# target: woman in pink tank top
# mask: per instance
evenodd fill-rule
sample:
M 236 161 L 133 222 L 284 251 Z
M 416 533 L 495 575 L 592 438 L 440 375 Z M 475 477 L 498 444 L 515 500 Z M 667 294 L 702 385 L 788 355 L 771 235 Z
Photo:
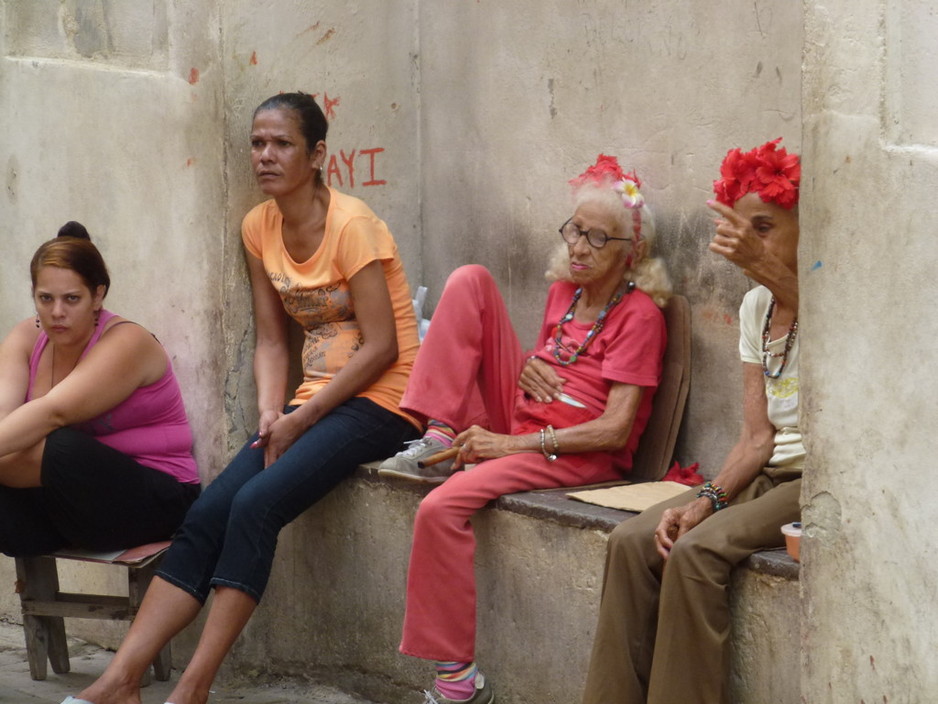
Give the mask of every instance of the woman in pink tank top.
M 70 222 L 36 251 L 30 266 L 36 317 L 19 322 L 0 344 L 0 552 L 10 555 L 38 555 L 66 547 L 112 550 L 170 538 L 200 491 L 198 472 L 192 454 L 192 436 L 176 379 L 165 351 L 156 339 L 143 328 L 103 309 L 110 282 L 106 265 L 82 224 Z

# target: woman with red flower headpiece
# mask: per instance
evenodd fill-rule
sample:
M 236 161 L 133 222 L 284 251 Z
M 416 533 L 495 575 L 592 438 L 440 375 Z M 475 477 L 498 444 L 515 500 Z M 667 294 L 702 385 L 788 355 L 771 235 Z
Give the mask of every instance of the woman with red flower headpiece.
M 401 407 L 430 422 L 426 436 L 380 466 L 379 474 L 440 485 L 427 495 L 417 512 L 407 588 L 407 603 L 401 652 L 436 662 L 437 677 L 427 702 L 488 704 L 495 694 L 474 663 L 476 608 L 473 566 L 475 545 L 470 517 L 500 495 L 528 490 L 587 484 L 621 478 L 631 467 L 632 453 L 646 424 L 659 380 L 666 333 L 660 309 L 671 293 L 662 262 L 648 257 L 655 231 L 635 173 L 624 173 L 615 158 L 601 155 L 595 164 L 573 181 L 575 211 L 559 230 L 563 240 L 548 275 L 551 285 L 536 347 L 524 355 L 492 276 L 482 266 L 465 266 L 451 274 L 416 360 Z M 450 458 L 434 464 L 434 456 L 449 449 Z M 457 471 L 468 463 L 476 463 L 471 471 Z
M 801 163 L 774 140 L 745 153 L 730 149 L 721 167 L 721 178 L 713 183 L 717 199 L 707 205 L 719 214 L 710 250 L 727 258 L 759 285 L 746 294 L 740 309 L 740 354 L 743 364 L 743 428 L 739 439 L 713 480 L 619 525 L 609 537 L 601 608 L 583 704 L 712 704 L 729 701 L 727 647 L 729 627 L 728 585 L 732 569 L 757 550 L 782 545 L 781 525 L 798 520 L 802 468 L 805 452 L 798 426 L 797 249 L 799 234 L 797 206 Z

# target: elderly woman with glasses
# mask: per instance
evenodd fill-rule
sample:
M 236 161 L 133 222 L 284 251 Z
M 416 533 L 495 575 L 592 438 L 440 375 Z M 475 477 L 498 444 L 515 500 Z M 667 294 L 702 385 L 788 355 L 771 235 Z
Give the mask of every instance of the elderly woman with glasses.
M 615 158 L 601 155 L 596 164 L 572 181 L 575 211 L 560 229 L 563 241 L 548 273 L 551 284 L 536 346 L 524 354 L 494 280 L 485 268 L 470 264 L 450 275 L 402 400 L 402 409 L 429 422 L 425 436 L 381 465 L 379 474 L 438 485 L 421 503 L 415 521 L 401 652 L 436 662 L 437 678 L 427 701 L 488 703 L 495 695 L 474 662 L 476 612 L 473 564 L 475 544 L 470 517 L 500 495 L 528 490 L 588 484 L 621 478 L 631 467 L 631 458 L 647 420 L 660 376 L 666 333 L 661 307 L 671 292 L 663 264 L 649 256 L 655 230 L 635 173 L 624 174 Z M 458 471 L 470 463 L 472 471 Z

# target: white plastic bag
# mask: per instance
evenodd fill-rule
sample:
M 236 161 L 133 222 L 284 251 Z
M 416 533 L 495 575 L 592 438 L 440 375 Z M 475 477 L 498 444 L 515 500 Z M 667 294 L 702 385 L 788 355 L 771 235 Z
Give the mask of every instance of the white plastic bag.
M 423 308 L 427 293 L 427 287 L 423 286 L 418 286 L 415 296 L 412 300 L 415 315 L 417 320 L 419 340 L 422 342 L 425 337 L 430 325 L 430 320 L 423 317 Z

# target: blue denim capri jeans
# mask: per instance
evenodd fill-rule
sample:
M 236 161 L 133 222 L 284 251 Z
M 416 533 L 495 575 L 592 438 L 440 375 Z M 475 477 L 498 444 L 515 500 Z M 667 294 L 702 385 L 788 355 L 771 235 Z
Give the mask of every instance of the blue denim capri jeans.
M 268 582 L 280 530 L 324 496 L 360 464 L 390 456 L 399 450 L 404 441 L 414 438 L 418 431 L 410 422 L 365 398 L 355 397 L 345 402 L 310 428 L 271 466 L 264 470 L 264 449 L 249 447 L 258 438 L 255 433 L 228 466 L 205 490 L 189 511 L 157 573 L 163 579 L 192 595 L 204 605 L 212 586 L 231 587 L 244 592 L 259 602 Z M 284 409 L 290 413 L 298 407 Z

